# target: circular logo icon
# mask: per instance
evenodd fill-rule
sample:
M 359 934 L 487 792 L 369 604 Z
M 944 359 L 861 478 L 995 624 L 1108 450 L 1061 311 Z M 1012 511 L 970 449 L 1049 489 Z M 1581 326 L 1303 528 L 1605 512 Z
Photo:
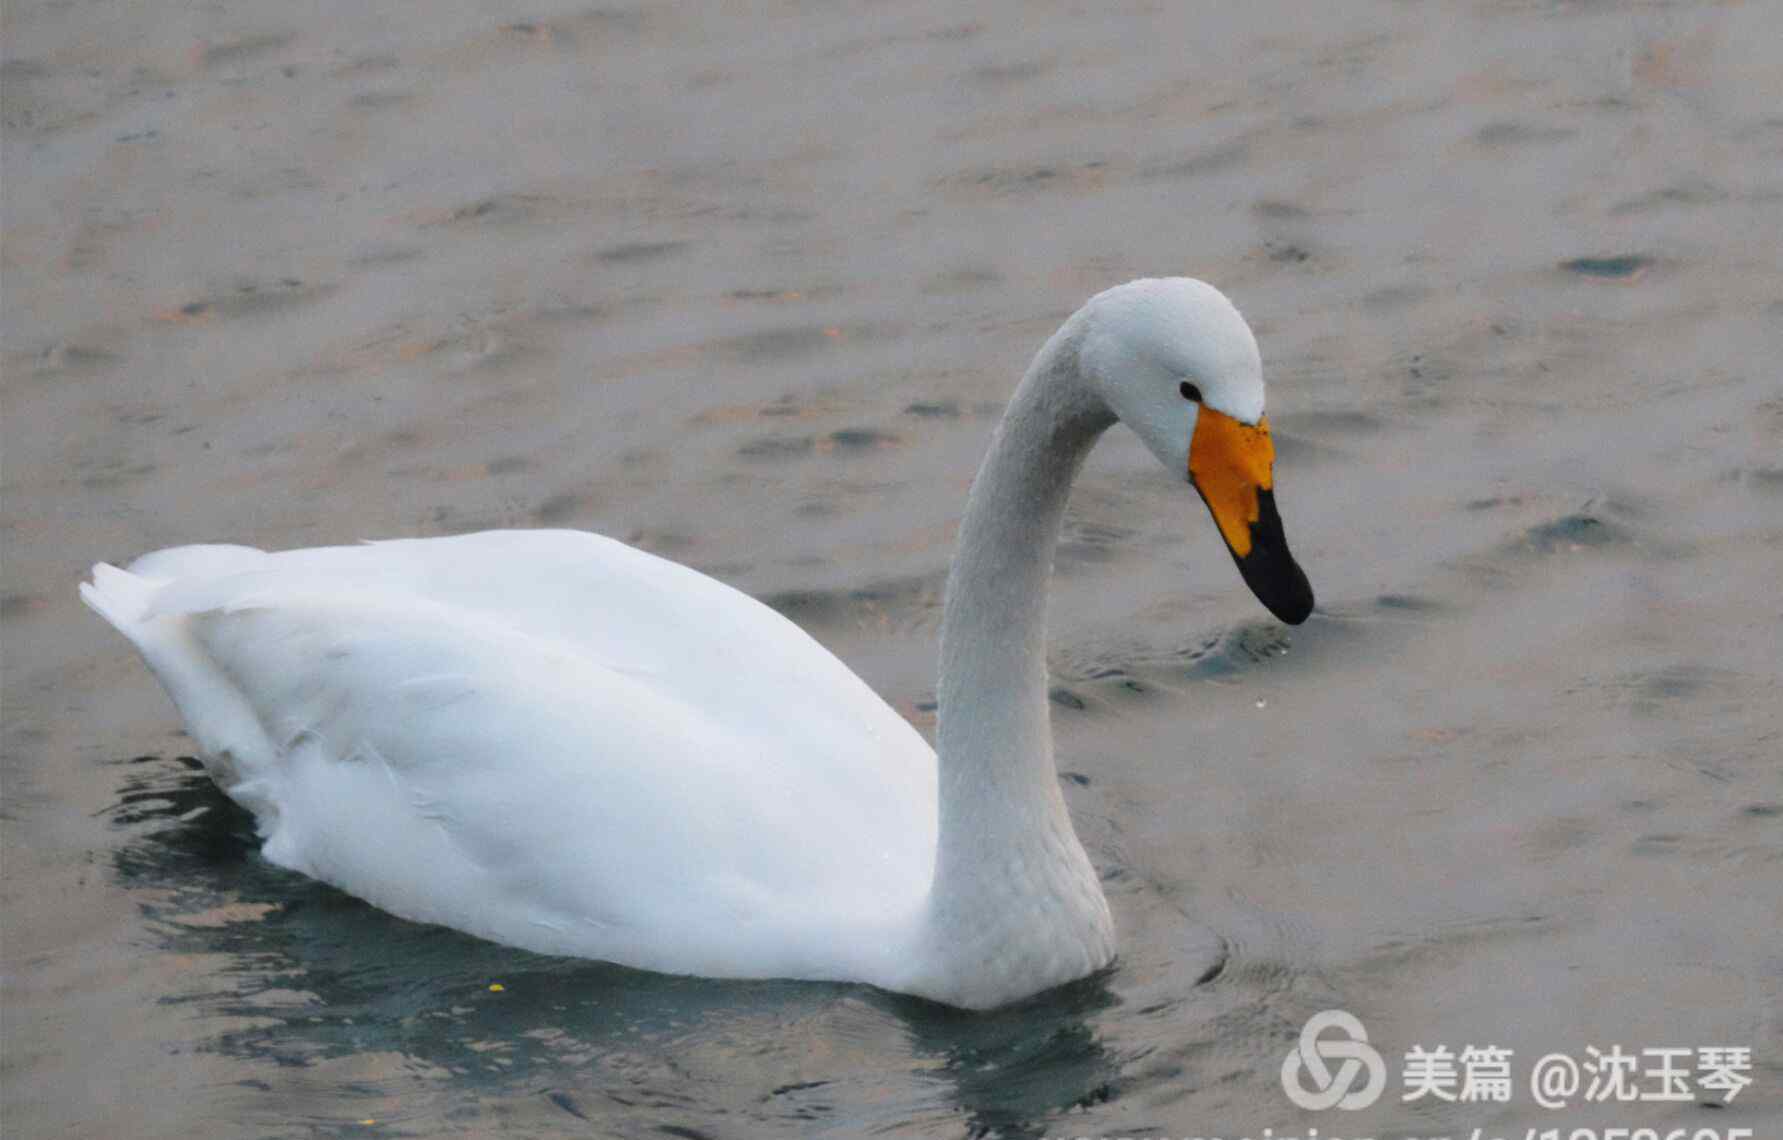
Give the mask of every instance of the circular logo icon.
M 1303 1027 L 1297 1045 L 1285 1056 L 1280 1074 L 1284 1092 L 1295 1105 L 1308 1110 L 1322 1110 L 1334 1107 L 1346 1110 L 1359 1110 L 1376 1102 L 1384 1087 L 1386 1072 L 1381 1056 L 1368 1042 L 1367 1033 L 1359 1019 L 1344 1010 L 1331 1009 L 1314 1014 Z M 1320 1034 L 1332 1029 L 1341 1030 L 1349 1039 L 1320 1040 Z M 1369 1075 L 1363 1088 L 1351 1091 L 1364 1067 Z M 1334 1073 L 1328 1063 L 1332 1060 L 1341 1062 Z

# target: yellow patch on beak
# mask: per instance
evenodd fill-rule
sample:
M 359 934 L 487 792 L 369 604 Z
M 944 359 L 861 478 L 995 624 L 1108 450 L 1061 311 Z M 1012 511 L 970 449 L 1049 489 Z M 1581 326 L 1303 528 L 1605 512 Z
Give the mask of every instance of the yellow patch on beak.
M 1189 453 L 1188 476 L 1207 504 L 1222 535 L 1235 556 L 1242 559 L 1252 553 L 1252 528 L 1261 516 L 1259 493 L 1272 489 L 1273 446 L 1266 415 L 1253 427 L 1203 405 L 1199 410 Z

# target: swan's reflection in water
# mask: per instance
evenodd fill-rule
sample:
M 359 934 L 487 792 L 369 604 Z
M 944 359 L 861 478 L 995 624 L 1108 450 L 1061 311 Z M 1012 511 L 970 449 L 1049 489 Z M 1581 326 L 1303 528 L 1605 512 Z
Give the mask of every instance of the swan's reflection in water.
M 221 794 L 193 760 L 132 760 L 111 818 L 126 834 L 112 855 L 118 879 L 136 897 L 161 951 L 186 964 L 184 992 L 163 999 L 195 1014 L 189 1048 L 226 1057 L 241 1074 L 244 1119 L 364 1127 L 475 1126 L 500 1120 L 568 1131 L 651 1124 L 674 1135 L 701 1136 L 727 1118 L 746 1131 L 834 1131 L 845 1134 L 1039 1136 L 1059 1113 L 1118 1096 L 1118 1064 L 1099 1041 L 1094 1017 L 1118 1001 L 1096 976 L 1005 1010 L 978 1016 L 860 986 L 783 982 L 723 982 L 662 975 L 580 960 L 543 957 L 400 919 L 260 858 L 251 816 Z

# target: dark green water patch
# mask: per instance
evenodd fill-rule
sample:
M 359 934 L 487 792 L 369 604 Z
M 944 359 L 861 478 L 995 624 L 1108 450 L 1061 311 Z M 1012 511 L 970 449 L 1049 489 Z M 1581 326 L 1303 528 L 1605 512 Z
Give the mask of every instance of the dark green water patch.
M 1559 266 L 1562 270 L 1582 277 L 1605 280 L 1625 280 L 1634 278 L 1655 263 L 1652 257 L 1642 254 L 1590 256 L 1563 261 Z
M 1429 598 L 1414 594 L 1394 593 L 1387 593 L 1377 596 L 1374 603 L 1379 610 L 1397 613 L 1431 613 L 1439 611 L 1444 608 L 1441 604 Z
M 1638 837 L 1630 847 L 1631 853 L 1638 856 L 1665 856 L 1674 855 L 1679 852 L 1684 836 L 1667 833 L 1653 833 Z
M 920 401 L 909 404 L 904 410 L 906 414 L 924 418 L 959 418 L 961 411 L 957 401 L 948 400 L 946 401 Z
M 737 453 L 740 457 L 757 460 L 783 460 L 811 454 L 815 448 L 815 438 L 811 436 L 785 436 L 777 435 L 758 438 L 742 445 Z
M 1306 245 L 1295 242 L 1280 242 L 1273 240 L 1266 240 L 1263 244 L 1263 251 L 1270 261 L 1280 264 L 1298 265 L 1310 261 L 1314 254 Z
M 1061 707 L 1080 712 L 1088 707 L 1086 701 L 1074 691 L 1064 686 L 1056 685 L 1050 689 L 1048 694 L 1050 702 Z
M 614 245 L 598 251 L 596 255 L 598 260 L 612 264 L 636 263 L 659 260 L 679 252 L 689 244 L 682 241 L 633 241 Z
M 1526 532 L 1521 543 L 1523 548 L 1544 554 L 1605 547 L 1626 543 L 1630 538 L 1622 526 L 1595 513 L 1583 511 L 1566 514 L 1553 520 L 1532 526 Z
M 215 292 L 208 296 L 186 302 L 179 307 L 175 319 L 182 322 L 198 322 L 218 317 L 227 319 L 257 317 L 275 314 L 323 300 L 334 292 L 334 286 L 311 284 L 294 277 L 284 277 L 266 281 L 252 280 L 239 282 L 229 289 Z
M 870 450 L 894 446 L 901 441 L 896 435 L 873 428 L 848 428 L 835 431 L 829 434 L 827 441 L 836 450 L 847 451 Z

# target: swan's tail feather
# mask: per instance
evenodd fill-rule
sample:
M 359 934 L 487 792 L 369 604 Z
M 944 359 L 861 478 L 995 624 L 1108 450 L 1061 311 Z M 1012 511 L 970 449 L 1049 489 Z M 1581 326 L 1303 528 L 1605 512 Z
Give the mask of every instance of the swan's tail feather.
M 132 642 L 178 708 L 210 775 L 222 789 L 257 814 L 263 833 L 277 814 L 271 798 L 259 794 L 260 777 L 274 770 L 277 756 L 252 706 L 193 636 L 186 614 L 158 614 L 155 601 L 174 582 L 137 572 L 141 559 L 128 571 L 103 563 L 93 566 L 92 581 L 79 585 L 82 600 Z
M 80 584 L 82 601 L 141 647 L 140 632 L 145 622 L 165 611 L 167 601 L 178 601 L 193 589 L 224 578 L 263 568 L 270 557 L 261 550 L 240 545 L 200 544 L 158 550 L 138 557 L 125 570 L 103 562 L 92 567 L 92 582 Z M 168 587 L 177 587 L 165 597 L 157 598 Z M 176 611 L 204 608 L 175 606 Z
M 153 597 L 164 583 L 149 579 L 104 563 L 98 563 L 92 569 L 92 582 L 80 584 L 80 596 L 87 605 L 134 642 L 140 642 L 135 629 L 145 618 Z

